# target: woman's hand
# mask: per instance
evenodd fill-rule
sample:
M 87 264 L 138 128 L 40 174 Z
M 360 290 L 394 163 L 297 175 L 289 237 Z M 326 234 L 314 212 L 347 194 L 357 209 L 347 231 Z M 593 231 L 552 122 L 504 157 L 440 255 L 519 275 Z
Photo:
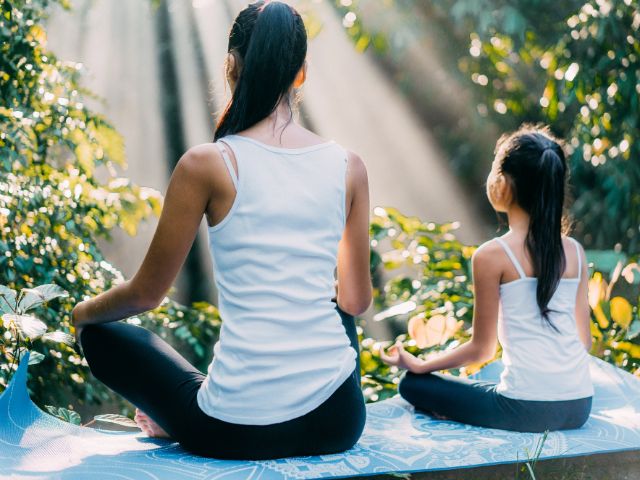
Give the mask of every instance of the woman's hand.
M 389 348 L 390 355 L 384 352 L 384 350 L 381 346 L 379 353 L 382 360 L 385 364 L 405 369 L 413 373 L 427 373 L 426 368 L 426 362 L 423 360 L 416 357 L 405 350 L 401 342 L 397 341 L 396 344 Z
M 84 307 L 87 301 L 81 301 L 75 305 L 72 311 L 71 316 L 71 321 L 75 328 L 75 334 L 76 342 L 80 345 L 80 335 L 82 330 L 84 326 L 83 324 L 85 320 L 83 316 L 84 312 Z

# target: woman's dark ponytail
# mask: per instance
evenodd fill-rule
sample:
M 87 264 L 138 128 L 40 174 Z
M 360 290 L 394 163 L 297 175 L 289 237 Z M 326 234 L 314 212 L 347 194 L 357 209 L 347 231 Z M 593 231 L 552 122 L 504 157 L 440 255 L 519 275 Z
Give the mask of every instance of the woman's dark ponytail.
M 538 278 L 536 295 L 537 303 L 543 317 L 553 328 L 558 330 L 549 320 L 550 309 L 548 305 L 557 288 L 566 267 L 566 261 L 561 235 L 566 232 L 565 202 L 567 178 L 567 168 L 565 155 L 559 143 L 546 128 L 527 126 L 500 140 L 498 150 L 501 157 L 501 171 L 510 177 L 514 188 L 515 200 L 530 216 L 529 228 L 526 239 L 526 247 L 532 260 L 534 275 Z
M 232 97 L 217 125 L 213 141 L 226 135 L 235 133 L 248 128 L 271 114 L 283 98 L 287 97 L 289 90 L 305 60 L 307 51 L 307 34 L 302 18 L 292 7 L 284 3 L 275 1 L 267 3 L 260 1 L 251 4 L 238 15 L 231 29 L 229 40 L 228 51 L 236 53 L 240 64 L 239 74 Z M 286 98 L 290 105 L 292 99 Z

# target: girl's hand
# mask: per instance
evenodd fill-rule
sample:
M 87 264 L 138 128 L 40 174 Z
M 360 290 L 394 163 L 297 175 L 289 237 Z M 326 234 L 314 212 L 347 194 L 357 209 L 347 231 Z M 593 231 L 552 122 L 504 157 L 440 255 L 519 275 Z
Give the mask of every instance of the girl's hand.
M 425 373 L 425 362 L 422 360 L 407 352 L 404 348 L 401 342 L 397 341 L 396 344 L 389 348 L 390 355 L 384 352 L 384 350 L 381 346 L 379 353 L 382 360 L 385 364 L 405 369 L 413 373 Z

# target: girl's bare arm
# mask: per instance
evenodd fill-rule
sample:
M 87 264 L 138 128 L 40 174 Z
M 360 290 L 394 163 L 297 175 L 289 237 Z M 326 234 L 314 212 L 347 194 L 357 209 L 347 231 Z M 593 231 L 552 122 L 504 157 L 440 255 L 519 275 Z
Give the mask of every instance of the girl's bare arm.
M 495 354 L 497 343 L 497 323 L 499 304 L 499 289 L 502 272 L 502 265 L 496 261 L 496 253 L 499 246 L 492 242 L 484 245 L 475 252 L 472 258 L 474 294 L 473 333 L 471 340 L 454 349 L 440 354 L 431 359 L 425 360 L 418 359 L 404 350 L 401 345 L 396 344 L 391 355 L 386 354 L 381 349 L 380 356 L 386 363 L 406 368 L 415 373 L 424 373 L 461 367 L 469 364 L 490 360 Z

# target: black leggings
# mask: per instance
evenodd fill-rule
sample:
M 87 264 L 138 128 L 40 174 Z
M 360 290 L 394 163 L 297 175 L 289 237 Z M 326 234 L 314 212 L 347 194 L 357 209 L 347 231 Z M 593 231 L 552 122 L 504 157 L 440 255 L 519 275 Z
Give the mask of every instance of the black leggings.
M 591 410 L 592 397 L 563 401 L 536 401 L 512 399 L 496 392 L 496 383 L 457 377 L 438 373 L 420 374 L 406 372 L 399 384 L 399 394 L 419 410 L 442 416 L 452 420 L 471 425 L 523 432 L 539 432 L 579 428 L 587 421 Z
M 198 406 L 196 395 L 205 376 L 159 336 L 144 328 L 121 321 L 107 323 L 86 325 L 80 335 L 81 346 L 93 375 L 144 412 L 187 450 L 194 454 L 221 459 L 259 460 L 295 456 L 330 454 L 348 450 L 357 442 L 364 428 L 366 411 L 360 384 L 359 353 L 352 375 L 321 405 L 305 415 L 279 423 L 267 425 L 245 425 L 229 423 L 207 415 Z M 359 352 L 354 318 L 336 306 L 354 349 Z M 269 397 L 261 400 L 268 403 Z

